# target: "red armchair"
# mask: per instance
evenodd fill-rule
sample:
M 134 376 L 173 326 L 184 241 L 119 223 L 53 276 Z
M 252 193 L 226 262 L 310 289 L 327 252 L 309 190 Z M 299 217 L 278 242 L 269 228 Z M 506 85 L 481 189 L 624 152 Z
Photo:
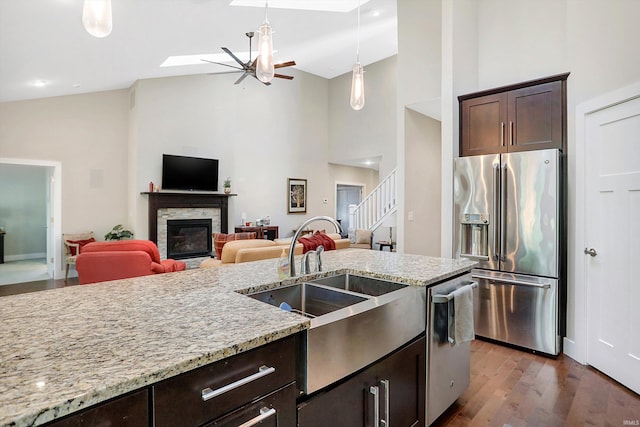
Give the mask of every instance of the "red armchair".
M 94 242 L 84 245 L 76 260 L 76 267 L 80 284 L 86 284 L 156 274 L 186 270 L 186 263 L 171 259 L 161 260 L 158 248 L 153 242 L 145 240 L 122 240 L 120 241 Z

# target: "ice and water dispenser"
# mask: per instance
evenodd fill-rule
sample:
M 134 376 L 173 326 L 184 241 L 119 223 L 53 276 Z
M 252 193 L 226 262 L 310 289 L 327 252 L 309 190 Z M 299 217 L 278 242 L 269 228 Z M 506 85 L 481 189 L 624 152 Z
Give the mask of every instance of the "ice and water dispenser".
M 476 214 L 468 213 L 462 214 L 461 225 L 461 251 L 460 256 L 488 259 L 489 251 L 488 245 L 489 225 L 489 215 L 480 213 Z

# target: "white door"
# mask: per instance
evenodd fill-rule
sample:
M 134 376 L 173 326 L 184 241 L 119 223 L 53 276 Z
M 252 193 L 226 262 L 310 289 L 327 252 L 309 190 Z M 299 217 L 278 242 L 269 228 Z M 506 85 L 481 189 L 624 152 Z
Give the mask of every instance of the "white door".
M 640 281 L 640 98 L 635 98 L 590 114 L 585 119 L 585 158 L 586 172 L 585 241 L 587 305 L 587 363 L 595 367 L 636 392 L 640 393 Z

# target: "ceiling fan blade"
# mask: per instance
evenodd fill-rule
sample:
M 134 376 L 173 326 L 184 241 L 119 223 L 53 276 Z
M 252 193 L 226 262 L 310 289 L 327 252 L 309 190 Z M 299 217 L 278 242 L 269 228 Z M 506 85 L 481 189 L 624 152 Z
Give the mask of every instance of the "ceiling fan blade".
M 211 73 L 206 73 L 209 75 L 229 74 L 235 74 L 240 73 L 245 71 L 242 70 L 239 70 L 235 71 L 227 71 Z
M 295 61 L 290 61 L 286 62 L 277 64 L 274 65 L 274 68 L 281 68 L 285 67 L 294 66 L 296 65 Z
M 279 74 L 274 74 L 274 77 L 279 78 L 290 80 L 292 80 L 295 78 L 292 76 L 285 75 Z
M 245 69 L 232 65 L 211 61 L 205 59 L 201 59 L 201 61 L 213 64 L 220 65 L 236 69 L 242 71 Z
M 234 59 L 237 63 L 241 65 L 243 69 L 247 69 L 248 68 L 246 64 L 244 63 L 227 48 L 226 47 L 222 47 L 223 52 L 224 51 Z
M 234 85 L 240 84 L 249 74 L 245 72 L 235 81 Z

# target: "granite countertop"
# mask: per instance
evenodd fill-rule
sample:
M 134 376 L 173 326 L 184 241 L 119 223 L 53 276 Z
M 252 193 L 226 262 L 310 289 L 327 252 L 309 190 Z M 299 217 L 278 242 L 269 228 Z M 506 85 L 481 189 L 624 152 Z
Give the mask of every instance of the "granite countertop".
M 0 425 L 23 426 L 38 425 L 111 398 L 309 328 L 308 319 L 249 298 L 242 294 L 290 283 L 300 279 L 278 280 L 276 269 L 277 259 L 189 271 L 57 289 L 0 298 Z M 313 276 L 344 272 L 361 273 L 417 286 L 427 286 L 471 269 L 475 262 L 355 249 L 345 249 L 323 253 L 324 272 Z

